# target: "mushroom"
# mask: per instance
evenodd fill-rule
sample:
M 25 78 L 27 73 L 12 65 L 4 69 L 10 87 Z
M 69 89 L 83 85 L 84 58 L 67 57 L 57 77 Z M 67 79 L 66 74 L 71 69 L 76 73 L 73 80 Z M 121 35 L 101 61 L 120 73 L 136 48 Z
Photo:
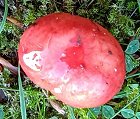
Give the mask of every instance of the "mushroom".
M 107 30 L 97 23 L 86 18 L 66 13 L 53 13 L 39 18 L 31 25 L 26 29 L 21 38 L 19 45 L 18 52 L 20 64 L 24 71 L 30 79 L 32 81 L 39 86 L 44 89 L 48 90 L 64 103 L 74 107 L 81 108 L 86 108 L 97 107 L 106 103 L 114 97 L 120 90 L 124 81 L 125 75 L 125 62 L 123 50 L 118 42 Z

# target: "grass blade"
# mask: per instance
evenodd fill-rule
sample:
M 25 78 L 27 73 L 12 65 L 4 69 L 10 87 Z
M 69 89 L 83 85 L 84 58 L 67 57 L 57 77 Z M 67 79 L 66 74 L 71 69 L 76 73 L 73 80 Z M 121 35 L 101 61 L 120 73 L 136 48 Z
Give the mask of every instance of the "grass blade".
M 22 119 L 26 119 L 26 109 L 25 102 L 24 93 L 23 89 L 22 84 L 20 73 L 20 64 L 18 67 L 18 83 L 19 87 L 20 101 L 20 107 L 21 111 Z
M 91 110 L 89 107 L 88 110 L 90 113 L 93 119 L 97 119 L 95 115 Z
M 3 106 L 0 106 L 0 119 L 4 119 L 4 117 Z
M 140 73 L 137 73 L 126 77 L 126 79 L 131 78 L 136 76 L 140 76 Z
M 137 0 L 139 11 L 140 13 L 140 0 Z
M 5 0 L 5 7 L 3 19 L 0 26 L 0 33 L 1 33 L 5 25 L 8 12 L 8 4 L 7 0 Z
M 68 109 L 70 114 L 70 119 L 76 119 L 74 113 L 73 108 L 69 106 L 68 105 Z
M 26 0 L 23 0 L 24 5 L 26 5 Z
M 140 97 L 140 94 L 138 94 L 134 99 L 125 106 L 120 110 L 113 116 L 109 119 L 112 119 L 117 116 L 120 112 L 126 108 L 136 100 Z

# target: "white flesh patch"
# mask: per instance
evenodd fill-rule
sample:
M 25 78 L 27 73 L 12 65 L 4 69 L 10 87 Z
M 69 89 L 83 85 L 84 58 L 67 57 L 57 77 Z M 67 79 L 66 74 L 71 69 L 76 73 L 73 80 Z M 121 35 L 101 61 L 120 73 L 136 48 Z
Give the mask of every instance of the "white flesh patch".
M 41 58 L 41 54 L 40 56 L 41 52 L 42 51 L 33 51 L 29 53 L 23 55 L 23 60 L 25 64 L 33 70 L 36 71 L 40 71 L 41 69 L 41 63 L 40 65 Z
M 54 88 L 54 92 L 57 93 L 62 93 L 60 88 Z

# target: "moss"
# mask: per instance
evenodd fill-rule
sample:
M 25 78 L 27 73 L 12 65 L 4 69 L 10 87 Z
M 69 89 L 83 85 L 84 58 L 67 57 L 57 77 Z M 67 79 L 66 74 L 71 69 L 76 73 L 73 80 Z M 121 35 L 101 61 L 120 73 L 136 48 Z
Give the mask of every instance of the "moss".
M 135 36 L 140 37 L 140 13 L 138 9 L 138 5 L 137 1 L 131 0 L 73 0 L 26 0 L 26 5 L 23 4 L 23 0 L 15 1 L 13 0 L 8 4 L 9 8 L 9 15 L 16 18 L 22 22 L 27 26 L 34 22 L 34 20 L 41 16 L 51 13 L 60 11 L 61 12 L 68 12 L 72 14 L 79 15 L 93 20 L 99 23 L 104 27 L 108 29 L 121 43 L 123 48 L 125 49 L 129 41 Z M 42 93 L 39 88 L 33 88 L 34 85 L 30 82 L 24 77 L 23 79 L 24 87 L 26 95 L 28 118 L 41 119 L 46 118 L 50 118 L 54 116 L 59 119 L 64 118 L 68 118 L 61 115 L 56 112 L 50 105 L 47 101 L 46 97 Z M 17 51 L 18 43 L 23 31 L 7 21 L 4 29 L 0 35 L 0 54 L 8 58 L 12 58 L 12 53 Z M 13 81 L 12 85 L 14 85 L 9 88 L 15 88 L 14 91 L 6 91 L 9 98 L 9 102 L 4 106 L 5 118 L 13 118 L 17 119 L 21 118 L 20 113 L 19 100 L 18 93 L 15 89 L 19 89 L 16 81 Z M 123 107 L 129 102 L 138 94 L 139 88 L 132 89 L 127 85 L 134 83 L 138 84 L 140 83 L 134 79 L 129 80 L 125 81 L 126 84 L 122 90 L 127 94 L 125 97 L 119 98 L 119 101 L 115 101 L 112 106 L 116 112 Z M 87 114 L 89 110 L 85 109 L 74 109 L 74 113 L 76 116 L 76 118 L 83 119 L 89 118 Z M 10 79 L 10 72 L 6 71 L 3 73 L 3 77 L 1 77 L 0 85 L 3 87 L 5 86 L 8 90 L 7 80 L 5 79 Z M 140 111 L 140 107 L 137 106 L 140 104 L 140 99 L 128 107 L 136 111 Z M 134 66 L 136 67 L 140 65 L 139 60 L 134 59 Z M 15 55 L 14 59 L 17 60 L 17 55 Z M 65 108 L 68 115 L 69 115 L 67 108 Z M 65 104 L 64 107 L 68 107 Z

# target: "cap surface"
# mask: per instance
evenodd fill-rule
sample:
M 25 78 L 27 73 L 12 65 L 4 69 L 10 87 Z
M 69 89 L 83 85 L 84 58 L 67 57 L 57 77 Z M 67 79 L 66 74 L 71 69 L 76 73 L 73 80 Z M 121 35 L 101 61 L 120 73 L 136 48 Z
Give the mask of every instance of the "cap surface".
M 27 75 L 34 83 L 43 88 L 52 92 L 58 99 L 71 106 L 76 107 L 83 108 L 96 107 L 106 103 L 120 90 L 122 85 L 124 81 L 125 73 L 125 65 L 124 54 L 121 47 L 117 41 L 108 31 L 98 24 L 88 19 L 78 16 L 73 15 L 66 13 L 54 13 L 42 17 L 36 20 L 23 34 L 21 38 L 18 51 L 20 64 L 23 69 Z

